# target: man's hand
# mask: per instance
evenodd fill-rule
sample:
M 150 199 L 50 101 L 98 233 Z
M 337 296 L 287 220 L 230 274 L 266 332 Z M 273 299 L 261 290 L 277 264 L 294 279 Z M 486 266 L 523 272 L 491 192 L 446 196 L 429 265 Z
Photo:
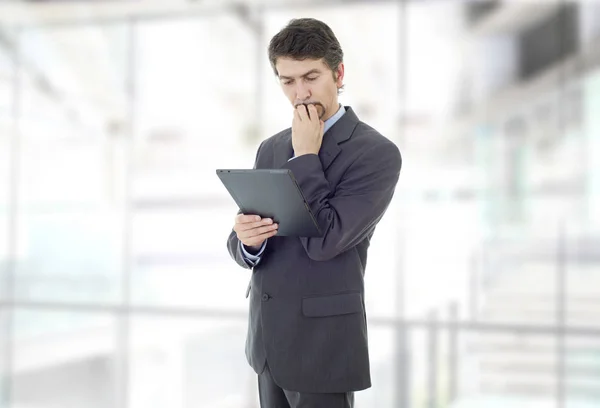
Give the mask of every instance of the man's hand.
M 320 120 L 316 107 L 312 104 L 308 104 L 308 110 L 305 105 L 299 104 L 294 110 L 294 116 L 292 126 L 292 142 L 295 155 L 299 156 L 307 154 L 318 154 L 322 143 L 324 126 L 324 122 Z
M 278 224 L 273 223 L 272 219 L 268 218 L 261 219 L 261 217 L 257 215 L 250 215 L 238 214 L 235 219 L 234 230 L 236 233 L 238 238 L 245 246 L 250 247 L 254 250 L 257 251 L 265 240 L 273 236 L 277 233 Z

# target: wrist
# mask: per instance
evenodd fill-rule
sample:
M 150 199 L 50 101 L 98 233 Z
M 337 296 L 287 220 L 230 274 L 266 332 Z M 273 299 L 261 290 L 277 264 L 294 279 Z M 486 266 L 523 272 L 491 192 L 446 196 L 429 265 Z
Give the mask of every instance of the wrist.
M 262 246 L 262 244 L 256 246 L 252 246 L 244 245 L 247 251 L 252 254 L 254 255 L 254 254 L 258 253 Z
M 318 150 L 317 152 L 311 151 L 298 151 L 300 152 L 295 152 L 295 156 L 297 157 L 310 154 L 318 155 Z

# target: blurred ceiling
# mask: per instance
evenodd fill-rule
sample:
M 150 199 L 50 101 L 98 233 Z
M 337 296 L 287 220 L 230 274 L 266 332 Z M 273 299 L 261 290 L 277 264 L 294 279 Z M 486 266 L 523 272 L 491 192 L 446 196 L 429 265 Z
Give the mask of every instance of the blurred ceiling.
M 0 2 L 0 23 L 9 24 L 29 24 L 52 23 L 75 21 L 104 20 L 109 19 L 135 17 L 141 18 L 157 16 L 182 15 L 189 13 L 201 12 L 221 9 L 230 5 L 240 4 L 257 5 L 266 2 L 257 0 L 234 1 L 230 0 L 86 0 L 22 0 Z M 268 0 L 269 3 L 275 4 L 283 2 L 280 0 Z
M 194 13 L 217 11 L 227 7 L 252 6 L 266 5 L 270 6 L 324 4 L 323 0 L 294 1 L 286 0 L 86 0 L 36 0 L 0 1 L 0 24 L 41 24 L 80 21 L 120 19 L 125 18 L 144 18 L 178 16 Z M 357 2 L 357 0 L 329 0 L 328 2 L 337 3 L 346 3 Z
M 356 3 L 394 2 L 399 0 L 4 0 L 0 0 L 0 25 L 28 25 L 53 24 L 131 18 L 163 18 L 215 12 L 230 7 L 233 11 L 263 6 L 268 8 L 337 5 L 341 6 Z M 500 2 L 489 0 L 477 2 L 484 4 L 489 3 L 495 5 L 488 14 L 473 26 L 473 35 L 489 35 L 517 30 L 522 27 L 533 24 L 554 11 L 565 0 L 525 0 Z M 424 0 L 404 0 L 408 3 L 424 3 Z

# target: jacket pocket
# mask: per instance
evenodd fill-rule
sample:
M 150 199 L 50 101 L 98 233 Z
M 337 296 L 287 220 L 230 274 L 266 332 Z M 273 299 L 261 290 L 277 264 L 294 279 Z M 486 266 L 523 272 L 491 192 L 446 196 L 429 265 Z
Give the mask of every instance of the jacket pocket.
M 360 293 L 345 293 L 335 295 L 312 297 L 302 299 L 302 312 L 305 317 L 321 317 L 341 315 L 363 312 L 362 298 Z

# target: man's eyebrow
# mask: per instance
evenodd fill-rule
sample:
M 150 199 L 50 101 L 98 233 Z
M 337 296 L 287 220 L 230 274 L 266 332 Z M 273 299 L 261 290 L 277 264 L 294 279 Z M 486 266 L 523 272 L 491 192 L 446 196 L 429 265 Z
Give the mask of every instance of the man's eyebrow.
M 315 68 L 302 75 L 301 76 L 301 77 L 305 77 L 309 75 L 315 73 L 319 73 L 320 75 L 321 71 L 320 70 Z M 294 79 L 291 77 L 281 75 L 280 74 L 279 79 Z

